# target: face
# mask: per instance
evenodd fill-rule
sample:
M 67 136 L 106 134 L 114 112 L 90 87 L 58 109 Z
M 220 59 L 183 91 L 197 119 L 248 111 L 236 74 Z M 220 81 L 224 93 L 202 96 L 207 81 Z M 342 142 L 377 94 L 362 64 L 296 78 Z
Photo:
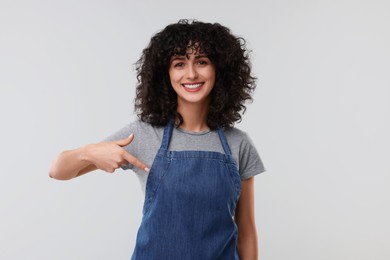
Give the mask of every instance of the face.
M 215 82 L 215 67 L 207 56 L 207 55 L 189 50 L 189 53 L 183 56 L 176 55 L 172 57 L 170 62 L 169 73 L 171 84 L 178 96 L 178 105 L 183 105 L 187 103 L 203 105 L 207 105 L 210 99 L 210 93 L 214 86 Z

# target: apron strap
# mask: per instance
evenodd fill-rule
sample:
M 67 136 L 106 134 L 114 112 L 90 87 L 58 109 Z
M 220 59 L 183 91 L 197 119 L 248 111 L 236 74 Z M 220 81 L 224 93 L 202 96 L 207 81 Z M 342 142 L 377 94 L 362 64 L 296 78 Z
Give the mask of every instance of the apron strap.
M 218 127 L 218 132 L 220 139 L 222 145 L 225 153 L 226 154 L 231 156 L 232 155 L 226 138 L 224 133 L 221 127 Z
M 173 128 L 173 125 L 171 121 L 169 121 L 164 128 L 163 138 L 162 141 L 160 149 L 163 149 L 168 150 L 169 145 L 172 132 Z

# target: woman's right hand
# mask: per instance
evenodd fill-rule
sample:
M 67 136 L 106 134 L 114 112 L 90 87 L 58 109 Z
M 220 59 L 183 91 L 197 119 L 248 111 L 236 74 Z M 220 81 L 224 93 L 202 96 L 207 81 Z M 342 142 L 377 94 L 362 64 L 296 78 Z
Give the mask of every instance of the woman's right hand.
M 134 138 L 134 136 L 132 133 L 129 137 L 116 141 L 107 142 L 103 142 L 95 144 L 89 144 L 84 147 L 84 153 L 82 159 L 96 166 L 96 168 L 110 173 L 114 172 L 117 169 L 130 163 L 135 166 L 145 171 L 149 171 L 148 167 L 142 162 L 137 158 L 132 155 L 126 151 L 123 147 L 130 144 Z
M 134 138 L 133 133 L 128 137 L 122 140 L 107 142 L 102 142 L 94 144 L 90 144 L 77 149 L 62 152 L 53 162 L 49 172 L 49 176 L 55 179 L 62 180 L 68 180 L 94 170 L 99 169 L 111 173 L 121 166 L 127 165 L 129 163 L 147 172 L 149 171 L 148 166 L 126 151 L 123 147 L 130 144 Z

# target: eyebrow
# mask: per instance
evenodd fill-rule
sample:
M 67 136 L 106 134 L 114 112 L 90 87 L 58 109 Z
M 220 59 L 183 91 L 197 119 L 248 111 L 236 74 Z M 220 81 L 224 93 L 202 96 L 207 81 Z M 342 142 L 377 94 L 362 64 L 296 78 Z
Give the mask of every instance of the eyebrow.
M 175 55 L 171 57 L 171 61 L 178 60 L 184 60 L 186 59 L 186 55 Z M 210 58 L 206 55 L 197 55 L 196 54 L 195 59 L 206 58 Z
M 176 55 L 171 57 L 171 61 L 178 60 L 185 60 L 185 56 L 179 55 L 181 56 Z

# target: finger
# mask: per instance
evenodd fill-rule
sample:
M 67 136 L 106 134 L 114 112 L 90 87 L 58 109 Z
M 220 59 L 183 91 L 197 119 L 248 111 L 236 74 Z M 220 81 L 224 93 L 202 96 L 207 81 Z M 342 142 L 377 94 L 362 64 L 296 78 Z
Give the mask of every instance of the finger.
M 104 170 L 109 173 L 111 173 L 115 172 L 115 169 L 113 168 L 108 169 Z
M 126 167 L 130 164 L 129 163 L 126 159 L 122 158 L 124 159 L 117 165 L 120 167 Z
M 147 172 L 149 172 L 149 167 L 148 169 L 147 165 L 142 162 L 137 158 L 127 152 L 125 152 L 124 155 L 125 160 L 127 161 L 138 168 Z
M 131 143 L 134 138 L 134 134 L 130 134 L 129 137 L 116 141 L 114 142 L 118 145 L 122 147 L 123 147 Z

